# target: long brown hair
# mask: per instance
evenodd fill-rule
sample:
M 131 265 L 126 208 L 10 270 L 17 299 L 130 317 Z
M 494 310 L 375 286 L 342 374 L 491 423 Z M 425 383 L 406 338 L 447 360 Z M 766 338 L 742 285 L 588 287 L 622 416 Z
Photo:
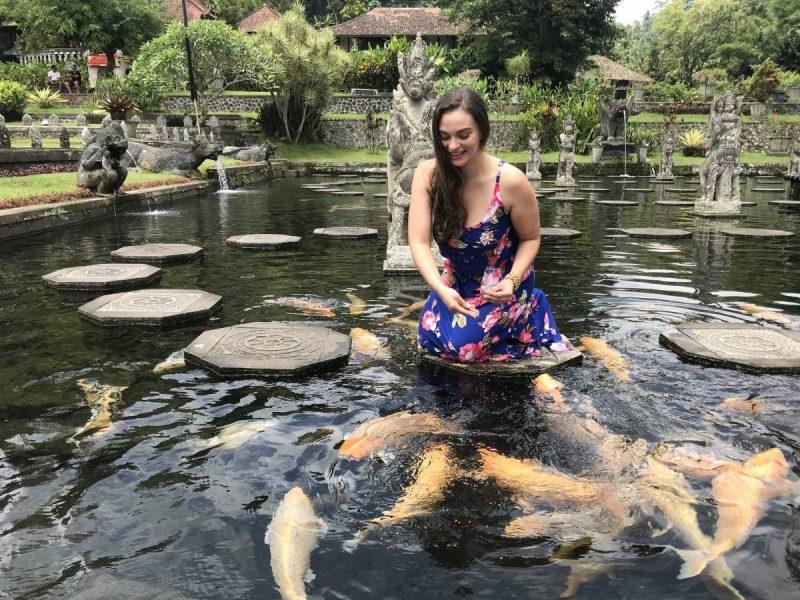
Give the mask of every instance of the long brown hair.
M 433 236 L 438 242 L 445 243 L 458 236 L 466 224 L 466 212 L 462 202 L 463 190 L 463 176 L 460 170 L 452 164 L 450 157 L 443 145 L 440 136 L 439 127 L 442 116 L 447 113 L 462 108 L 471 115 L 477 124 L 480 136 L 480 148 L 484 147 L 489 136 L 490 128 L 487 108 L 482 99 L 475 91 L 465 87 L 457 87 L 445 93 L 438 101 L 432 117 L 432 135 L 436 161 L 431 184 L 432 226 Z

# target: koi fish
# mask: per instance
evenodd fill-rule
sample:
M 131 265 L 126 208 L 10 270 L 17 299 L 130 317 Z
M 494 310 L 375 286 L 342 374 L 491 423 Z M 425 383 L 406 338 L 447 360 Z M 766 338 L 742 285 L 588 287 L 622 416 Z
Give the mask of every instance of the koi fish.
M 388 319 L 391 322 L 400 322 L 405 319 L 408 319 L 411 315 L 420 311 L 424 306 L 427 300 L 420 300 L 409 305 L 401 308 L 397 309 L 399 316 Z
M 628 369 L 630 365 L 630 361 L 622 356 L 621 354 L 612 348 L 604 341 L 589 337 L 581 337 L 579 340 L 585 349 L 599 362 L 608 370 L 615 374 L 621 381 L 630 381 L 630 375 Z
M 335 314 L 333 310 L 319 303 L 304 299 L 294 298 L 265 299 L 261 304 L 270 305 L 276 305 L 293 307 L 302 310 L 305 314 L 326 317 L 334 317 Z
M 184 349 L 172 353 L 167 357 L 165 361 L 158 363 L 153 369 L 153 374 L 160 374 L 175 370 L 181 369 L 187 367 L 184 358 Z
M 209 448 L 219 447 L 220 446 L 227 449 L 236 449 L 249 441 L 259 433 L 275 425 L 277 421 L 271 420 L 248 420 L 227 425 L 221 430 L 219 434 L 205 441 L 203 445 Z
M 270 547 L 270 559 L 271 569 L 282 600 L 302 600 L 307 598 L 304 582 L 310 575 L 310 555 L 316 545 L 322 524 L 321 520 L 315 514 L 312 503 L 298 486 L 286 492 L 265 534 L 265 541 Z
M 354 347 L 357 353 L 370 357 L 377 358 L 389 358 L 391 353 L 384 347 L 376 336 L 367 330 L 360 328 L 353 328 L 350 332 L 350 337 L 352 338 Z
M 351 315 L 358 315 L 364 312 L 366 306 L 366 302 L 362 299 L 356 295 L 351 293 L 346 293 L 346 298 L 350 301 L 349 310 Z
M 748 313 L 753 314 L 758 318 L 784 325 L 790 325 L 794 322 L 789 317 L 782 313 L 768 308 L 746 303 L 738 303 L 736 306 L 741 310 Z
M 77 438 L 94 432 L 98 433 L 112 427 L 110 406 L 120 400 L 122 392 L 128 387 L 118 387 L 101 384 L 95 381 L 81 379 L 76 382 L 77 386 L 84 392 L 86 402 L 90 405 L 91 413 L 90 420 L 74 434 L 72 438 Z
M 759 416 L 763 409 L 763 401 L 757 397 L 758 396 L 754 393 L 745 398 L 731 397 L 724 400 L 720 403 L 719 407 L 726 410 L 743 413 L 755 418 Z
M 712 479 L 725 470 L 741 464 L 735 461 L 720 458 L 712 452 L 699 446 L 687 445 L 674 447 L 659 446 L 654 450 L 653 455 L 662 463 L 668 467 L 697 479 L 704 480 Z
M 572 409 L 565 402 L 562 394 L 560 390 L 563 388 L 563 384 L 552 377 L 548 374 L 544 373 L 533 380 L 534 388 L 536 393 L 543 396 L 548 396 L 553 400 L 553 404 L 548 407 L 551 410 L 558 412 L 568 412 Z

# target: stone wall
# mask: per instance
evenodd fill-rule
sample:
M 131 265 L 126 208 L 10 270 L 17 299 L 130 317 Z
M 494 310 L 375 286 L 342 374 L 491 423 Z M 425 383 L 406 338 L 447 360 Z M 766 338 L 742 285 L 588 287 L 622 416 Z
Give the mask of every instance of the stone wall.
M 770 112 L 783 115 L 793 115 L 800 114 L 800 103 L 792 102 L 786 102 L 784 103 L 777 103 L 770 105 Z M 634 104 L 634 108 L 640 112 L 656 112 L 657 106 L 667 103 L 638 101 Z M 750 115 L 750 108 L 751 102 L 744 102 L 742 115 Z M 705 113 L 708 114 L 710 104 L 708 101 L 703 103 Z
M 792 123 L 780 122 L 768 125 L 761 123 L 743 123 L 741 139 L 743 152 L 763 152 L 767 150 L 769 137 L 776 136 L 796 137 L 800 136 L 800 123 Z M 658 132 L 662 135 L 658 139 L 658 146 L 660 147 L 666 127 L 664 123 L 637 123 L 635 127 Z M 679 123 L 674 126 L 678 134 L 693 128 L 697 128 L 706 131 L 706 123 Z
M 387 114 L 390 112 L 392 104 L 392 94 L 388 93 L 380 93 L 376 95 L 368 95 L 362 94 L 343 96 L 337 95 L 327 107 L 325 112 L 335 114 L 365 114 L 369 109 L 374 113 L 382 113 Z
M 366 130 L 363 119 L 324 119 L 320 129 L 320 140 L 330 146 L 346 148 L 366 148 Z M 525 149 L 526 144 L 517 140 L 516 130 L 519 124 L 515 121 L 491 121 L 491 132 L 487 147 L 488 151 L 509 151 Z M 385 148 L 385 133 L 386 119 L 379 119 L 381 126 L 379 133 L 382 148 Z
M 209 104 L 209 112 L 224 111 L 247 112 L 253 112 L 257 113 L 260 109 L 261 105 L 270 99 L 270 94 L 261 94 L 223 95 L 212 100 Z M 191 99 L 188 95 L 164 95 L 162 110 L 166 112 L 193 113 L 194 111 Z

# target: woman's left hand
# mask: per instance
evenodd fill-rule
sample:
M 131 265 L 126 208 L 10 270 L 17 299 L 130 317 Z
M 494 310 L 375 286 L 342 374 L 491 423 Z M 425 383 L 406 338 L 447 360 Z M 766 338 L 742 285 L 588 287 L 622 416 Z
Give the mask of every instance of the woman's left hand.
M 514 299 L 514 284 L 512 280 L 508 279 L 503 279 L 493 287 L 486 290 L 482 290 L 481 294 L 484 299 L 492 303 L 503 304 L 510 302 Z

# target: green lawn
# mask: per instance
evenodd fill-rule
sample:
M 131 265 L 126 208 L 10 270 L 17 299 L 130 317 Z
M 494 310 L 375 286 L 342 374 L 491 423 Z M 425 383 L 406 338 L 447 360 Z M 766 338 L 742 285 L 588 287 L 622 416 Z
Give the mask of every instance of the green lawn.
M 662 123 L 666 122 L 666 117 L 659 113 L 641 113 L 630 118 L 629 123 Z M 706 114 L 678 114 L 675 120 L 679 123 L 707 123 L 709 116 Z M 775 122 L 796 123 L 800 123 L 800 115 L 776 115 L 772 118 Z M 742 115 L 742 122 L 751 123 L 759 120 L 748 115 Z
M 77 191 L 76 173 L 57 173 L 16 177 L 0 177 L 0 200 L 59 193 L 68 193 Z M 143 173 L 130 172 L 126 180 L 126 184 L 134 185 L 149 182 L 157 182 L 176 178 L 175 174 L 161 173 Z
M 12 148 L 29 148 L 31 147 L 29 139 L 21 138 L 13 138 L 11 141 Z M 58 138 L 54 138 L 42 137 L 42 143 L 44 148 L 57 148 L 61 146 Z M 82 138 L 79 136 L 72 136 L 70 139 L 71 147 L 81 149 L 83 146 Z

